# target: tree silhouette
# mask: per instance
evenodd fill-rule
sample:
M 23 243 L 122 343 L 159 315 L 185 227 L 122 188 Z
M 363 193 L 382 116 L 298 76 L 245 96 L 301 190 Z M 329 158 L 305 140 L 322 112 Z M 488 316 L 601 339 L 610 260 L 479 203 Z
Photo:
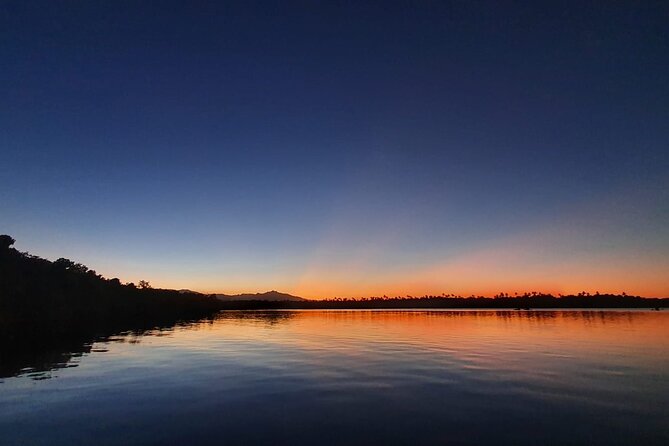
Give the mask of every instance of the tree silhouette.
M 159 326 L 170 326 L 184 320 L 195 320 L 213 315 L 220 309 L 220 301 L 212 296 L 173 290 L 152 289 L 148 281 L 141 281 L 139 290 L 132 284 L 122 284 L 119 279 L 106 279 L 84 265 L 66 258 L 50 261 L 9 247 L 16 241 L 8 235 L 0 235 L 0 376 L 23 367 L 23 355 L 25 351 L 38 350 L 48 351 L 51 347 L 73 343 L 90 343 L 97 337 L 130 330 L 141 330 Z
M 142 289 L 148 289 L 152 288 L 149 282 L 144 280 L 140 280 L 138 284 L 138 287 Z
M 8 235 L 2 234 L 4 235 L 0 235 L 0 250 L 7 250 L 15 243 L 15 239 Z
M 54 262 L 54 266 L 58 269 L 71 271 L 82 274 L 89 271 L 88 267 L 80 263 L 77 263 L 71 260 L 64 258 L 59 258 Z

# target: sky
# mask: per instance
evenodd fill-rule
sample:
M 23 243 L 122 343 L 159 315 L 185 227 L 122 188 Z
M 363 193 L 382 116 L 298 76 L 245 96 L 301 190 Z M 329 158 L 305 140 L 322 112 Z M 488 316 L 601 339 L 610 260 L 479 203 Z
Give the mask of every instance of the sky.
M 44 1 L 3 1 L 0 10 L 0 232 L 15 236 L 17 249 L 51 259 L 67 257 L 124 282 L 147 280 L 154 286 L 226 293 L 278 290 L 310 298 L 543 291 L 557 293 L 590 291 L 669 296 L 669 3 L 588 1 L 565 2 L 447 1 L 218 2 Z

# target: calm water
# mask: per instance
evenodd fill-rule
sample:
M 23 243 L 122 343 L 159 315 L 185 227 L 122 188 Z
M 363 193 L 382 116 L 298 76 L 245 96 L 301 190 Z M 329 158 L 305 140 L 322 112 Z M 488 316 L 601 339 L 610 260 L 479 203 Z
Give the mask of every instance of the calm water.
M 127 335 L 95 344 L 92 353 L 73 359 L 67 368 L 3 379 L 0 383 L 0 445 L 72 444 L 288 444 L 292 445 L 369 444 L 650 445 L 669 445 L 669 312 L 621 311 L 277 311 L 273 312 L 227 312 L 211 322 L 140 336 Z

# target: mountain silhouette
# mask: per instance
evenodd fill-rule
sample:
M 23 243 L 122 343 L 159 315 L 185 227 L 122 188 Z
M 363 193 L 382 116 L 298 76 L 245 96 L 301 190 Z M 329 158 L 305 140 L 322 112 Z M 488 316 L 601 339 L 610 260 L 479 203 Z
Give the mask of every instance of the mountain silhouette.
M 294 302 L 307 301 L 304 298 L 273 290 L 262 293 L 247 293 L 234 295 L 220 294 L 215 294 L 215 297 L 222 301 L 279 301 L 283 302 L 288 301 Z

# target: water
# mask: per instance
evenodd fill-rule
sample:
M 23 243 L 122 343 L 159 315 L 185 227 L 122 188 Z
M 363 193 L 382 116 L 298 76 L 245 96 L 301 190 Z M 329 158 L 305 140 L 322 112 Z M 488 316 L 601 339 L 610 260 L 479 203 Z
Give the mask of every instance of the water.
M 276 311 L 222 313 L 216 320 L 140 336 L 129 334 L 95 344 L 90 354 L 71 358 L 66 367 L 39 374 L 29 370 L 0 382 L 0 444 L 5 445 L 141 444 L 312 445 L 392 444 L 513 445 L 669 445 L 669 312 L 625 311 Z

